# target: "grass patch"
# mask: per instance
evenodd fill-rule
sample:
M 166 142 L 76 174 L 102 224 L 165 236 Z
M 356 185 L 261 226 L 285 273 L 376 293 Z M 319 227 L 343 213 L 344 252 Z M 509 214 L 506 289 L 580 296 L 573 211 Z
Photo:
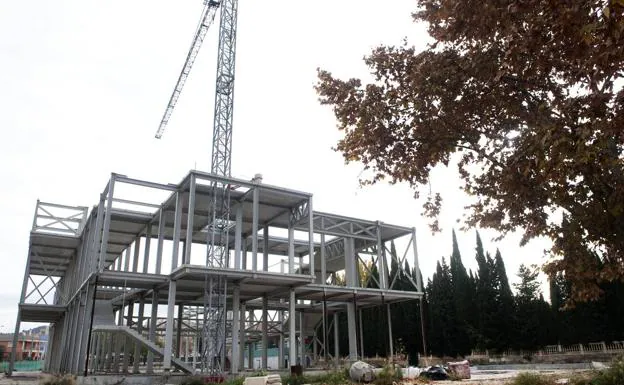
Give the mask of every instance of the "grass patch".
M 300 376 L 290 376 L 292 375 L 282 376 L 282 385 L 301 385 L 306 384 L 329 385 L 341 385 L 350 384 L 351 382 L 349 378 L 348 369 L 342 370 L 335 370 L 325 374 L 308 376 L 304 375 Z
M 47 375 L 40 380 L 40 385 L 76 385 L 76 377 L 72 375 Z
M 511 384 L 514 385 L 555 385 L 556 383 L 554 379 L 548 376 L 541 375 L 536 373 L 524 372 L 519 374 L 512 380 Z
M 620 385 L 624 384 L 624 357 L 620 357 L 619 359 L 615 360 L 609 368 L 599 371 L 594 372 L 592 375 L 586 376 L 578 376 L 571 379 L 570 384 L 573 385 Z
M 395 382 L 399 382 L 402 378 L 402 372 L 401 368 L 394 367 L 393 365 L 385 365 L 382 369 L 376 376 L 374 380 L 374 385 L 391 385 Z

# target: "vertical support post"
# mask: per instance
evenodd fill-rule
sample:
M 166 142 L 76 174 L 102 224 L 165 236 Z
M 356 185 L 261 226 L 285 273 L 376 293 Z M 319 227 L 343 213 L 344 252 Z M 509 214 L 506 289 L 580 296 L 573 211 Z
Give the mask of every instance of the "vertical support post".
M 231 334 L 232 338 L 231 361 L 231 371 L 233 374 L 237 374 L 239 370 L 239 359 L 240 354 L 239 352 L 240 348 L 239 344 L 240 328 L 240 316 L 239 312 L 240 306 L 240 287 L 236 284 L 233 289 L 232 308 L 232 329 Z
M 152 225 L 151 223 L 147 225 L 145 239 L 144 257 L 143 264 L 143 273 L 148 273 L 149 265 L 150 248 L 152 232 Z
M 323 313 L 322 320 L 323 342 L 323 354 L 324 362 L 327 363 L 328 352 L 329 346 L 328 347 L 327 328 L 327 307 L 325 290 L 324 289 L 323 298 L 322 309 Z
M 385 268 L 386 263 L 385 262 L 385 253 L 383 253 L 383 243 L 381 235 L 381 225 L 379 221 L 377 221 L 376 231 L 377 245 L 376 243 L 377 255 L 377 266 L 379 273 L 379 283 L 381 289 L 388 289 L 388 277 L 387 272 Z
M 129 272 L 130 270 L 130 258 L 131 250 L 130 246 L 127 247 L 125 251 L 124 270 L 122 271 Z
M 235 239 L 234 262 L 234 269 L 241 269 L 241 262 L 242 240 L 242 229 L 243 209 L 243 205 L 241 201 L 236 208 L 235 215 L 235 222 L 236 220 L 235 229 Z
M 103 231 L 101 241 L 101 245 L 98 264 L 98 271 L 102 271 L 106 257 L 108 247 L 108 243 L 110 226 L 112 207 L 114 192 L 115 179 L 115 175 L 113 174 L 109 182 L 106 206 L 106 210 L 104 214 L 104 218 Z
M 324 285 L 325 285 L 327 281 L 326 260 L 325 239 L 325 234 L 321 234 L 320 237 L 320 241 L 321 245 L 320 247 L 321 279 L 320 283 Z M 322 223 L 324 218 L 321 218 Z M 323 228 L 323 225 L 320 226 Z
M 182 350 L 181 347 L 182 328 L 183 324 L 182 322 L 183 318 L 183 313 L 184 307 L 181 303 L 178 306 L 178 313 L 176 331 L 176 351 L 175 356 L 179 358 L 181 355 Z
M 357 287 L 357 274 L 354 247 L 354 242 L 353 238 L 344 238 L 345 277 L 347 287 Z M 350 360 L 357 360 L 358 353 L 357 344 L 358 346 L 357 337 L 356 310 L 354 301 L 347 303 L 347 321 L 348 329 L 349 351 L 349 356 Z
M 418 288 L 417 288 L 419 292 L 423 293 L 423 289 L 420 269 L 419 266 L 418 255 L 416 239 L 416 229 L 414 226 L 412 229 L 412 241 L 414 257 L 413 266 L 415 267 L 417 284 Z
M 148 337 L 151 342 L 155 342 L 156 334 L 157 319 L 158 309 L 158 296 L 159 294 L 157 290 L 154 290 L 152 294 L 151 312 L 150 319 L 149 333 Z M 153 374 L 153 352 L 148 351 L 147 362 L 147 374 Z
M 284 355 L 284 340 L 285 342 L 284 335 L 284 311 L 280 309 L 278 317 L 280 328 L 279 340 L 278 344 L 278 369 L 284 369 Z
M 253 193 L 252 214 L 252 270 L 257 272 L 257 263 L 258 241 L 258 232 L 259 210 L 259 191 L 258 187 L 254 187 Z
M 252 341 L 249 345 L 248 358 L 248 369 L 254 369 L 254 344 Z
M 394 355 L 393 343 L 392 322 L 391 311 L 390 304 L 387 304 L 387 312 L 388 326 L 389 344 L 390 358 L 393 359 Z
M 21 322 L 21 312 L 18 305 L 18 309 L 15 327 L 13 337 L 11 352 L 8 374 L 11 375 L 14 369 L 15 358 L 17 350 L 17 346 L 20 326 Z M 22 285 L 19 304 L 24 303 L 27 289 L 28 287 L 28 281 L 30 273 L 30 266 L 31 256 L 29 251 L 27 259 L 26 264 Z M 36 212 L 35 217 L 36 219 Z
M 306 366 L 305 353 L 306 353 L 305 340 L 304 319 L 304 315 L 303 311 L 300 311 L 298 315 L 299 317 L 299 326 L 300 324 L 299 335 L 300 339 L 299 350 L 300 363 L 303 368 L 307 367 Z
M 172 371 L 171 370 L 171 366 L 173 349 L 173 333 L 174 313 L 175 309 L 176 285 L 176 281 L 171 280 L 169 283 L 168 299 L 167 310 L 167 316 L 165 337 L 165 341 L 163 363 L 163 369 L 168 372 Z
M 313 200 L 310 195 L 308 202 L 308 218 L 309 222 L 308 237 L 308 247 L 309 261 L 310 275 L 315 277 L 316 273 L 315 271 L 314 250 L 314 228 L 313 205 Z
M 244 366 L 245 341 L 246 322 L 246 305 L 242 302 L 240 309 L 240 332 L 239 339 L 240 343 L 239 356 L 239 369 L 242 369 Z
M 132 272 L 138 272 L 138 267 L 140 252 L 140 247 L 141 239 L 138 235 L 135 240 L 133 254 L 133 261 Z
M 137 326 L 137 333 L 142 336 L 143 328 L 144 314 L 145 300 L 142 296 L 139 299 L 139 304 Z M 139 369 L 141 358 L 141 351 L 139 343 L 135 343 L 134 355 L 133 370 L 135 374 L 139 373 Z
M 157 249 L 156 261 L 155 272 L 157 274 L 161 274 L 162 266 L 162 259 L 164 242 L 165 230 L 166 226 L 165 222 L 166 218 L 165 217 L 164 207 L 165 206 L 161 205 L 159 216 L 158 234 Z
M 360 344 L 360 359 L 364 359 L 364 339 L 363 332 L 362 313 L 362 308 L 358 309 L 359 334 Z
M 316 328 L 313 333 L 312 343 L 313 355 L 312 362 L 316 362 L 317 361 L 318 351 L 317 343 L 318 339 L 317 337 Z
M 77 366 L 77 370 L 81 370 L 81 367 L 87 369 L 85 362 L 89 354 L 89 351 L 93 342 L 91 341 L 92 337 L 92 328 L 97 288 L 97 276 L 93 284 L 89 283 L 85 294 L 85 305 L 82 326 L 80 345 L 80 353 L 84 350 L 87 354 L 86 355 L 81 353 L 78 354 L 79 358 Z
M 181 228 L 183 199 L 182 194 L 179 190 L 176 194 L 176 205 L 175 209 L 174 230 L 173 238 L 172 259 L 172 271 L 176 269 L 178 265 L 179 247 L 181 235 Z
M 288 361 L 290 366 L 296 365 L 296 359 L 297 355 L 296 348 L 296 314 L 295 305 L 296 301 L 295 292 L 294 288 L 291 288 L 289 295 L 289 354 Z
M 194 220 L 195 201 L 196 189 L 196 179 L 195 174 L 191 173 L 190 177 L 189 186 L 188 211 L 187 223 L 186 236 L 186 246 L 185 250 L 183 264 L 191 264 L 191 253 L 193 236 Z
M 90 262 L 90 272 L 94 272 L 98 271 L 99 266 L 98 264 L 99 260 L 99 256 L 97 253 L 100 244 L 102 233 L 101 229 L 103 228 L 104 222 L 103 215 L 104 217 L 104 207 L 106 196 L 103 192 L 100 196 L 100 201 L 98 205 L 96 221 L 95 222 L 94 236 L 92 238 L 90 245 L 90 250 L 89 255 L 91 259 Z
M 294 274 L 295 270 L 294 265 L 295 252 L 294 239 L 294 225 L 292 215 L 289 222 L 288 233 L 288 274 Z M 289 356 L 289 360 L 291 359 Z
M 120 336 L 123 340 L 123 360 L 122 369 L 123 373 L 128 373 L 129 363 L 129 358 L 130 346 L 127 345 L 131 340 L 126 336 Z M 130 302 L 128 308 L 128 318 L 126 324 L 130 329 L 133 324 L 133 312 L 134 306 L 133 302 Z
M 334 320 L 333 324 L 334 334 L 334 358 L 336 369 L 339 365 L 340 356 L 339 347 L 339 314 L 338 312 L 334 312 Z
M 269 242 L 269 236 L 268 225 L 263 226 L 263 271 L 268 271 L 268 258 L 269 252 L 268 254 Z
M 262 356 L 261 354 L 262 362 L 262 369 L 268 369 L 268 298 L 265 294 L 262 299 Z

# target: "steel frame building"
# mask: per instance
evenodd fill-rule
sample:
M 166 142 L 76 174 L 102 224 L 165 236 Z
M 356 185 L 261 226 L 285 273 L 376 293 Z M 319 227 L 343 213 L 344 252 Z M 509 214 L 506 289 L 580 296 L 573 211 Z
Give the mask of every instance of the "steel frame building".
M 338 364 L 338 317 L 346 315 L 348 322 L 349 360 L 363 356 L 360 309 L 385 304 L 390 322 L 390 303 L 422 298 L 422 282 L 408 277 L 414 286 L 414 292 L 393 289 L 398 276 L 390 276 L 388 264 L 389 242 L 400 239 L 406 250 L 398 255 L 398 266 L 402 269 L 406 259 L 419 273 L 415 229 L 314 211 L 312 194 L 264 184 L 260 177 L 250 181 L 224 177 L 193 170 L 178 184 L 162 184 L 112 174 L 97 204 L 92 208 L 37 202 L 14 336 L 18 335 L 21 321 L 51 323 L 48 360 L 45 367 L 47 371 L 82 375 L 116 373 L 195 372 L 201 336 L 205 287 L 208 277 L 220 275 L 227 281 L 226 315 L 227 357 L 220 357 L 231 373 L 239 373 L 243 368 L 245 348 L 260 345 L 263 352 L 262 365 L 266 369 L 269 338 L 278 341 L 280 369 L 286 367 L 286 355 L 305 365 L 310 355 L 313 363 Z M 225 227 L 230 250 L 226 268 L 206 267 L 207 238 L 214 182 L 229 186 L 232 217 Z M 359 275 L 364 255 L 370 256 L 379 273 L 375 288 L 368 288 Z M 332 350 L 326 343 L 331 332 L 336 342 Z M 392 353 L 392 325 L 389 321 L 388 334 Z M 12 371 L 15 352 L 14 342 L 11 363 Z

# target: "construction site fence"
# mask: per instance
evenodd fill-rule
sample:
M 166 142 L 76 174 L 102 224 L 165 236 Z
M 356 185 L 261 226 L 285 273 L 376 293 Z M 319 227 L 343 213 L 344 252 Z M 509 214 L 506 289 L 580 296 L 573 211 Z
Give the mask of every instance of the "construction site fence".
M 540 356 L 559 355 L 572 354 L 576 355 L 581 354 L 612 354 L 616 355 L 624 353 L 624 341 L 609 342 L 611 343 L 602 342 L 598 342 L 582 344 L 560 345 L 549 345 L 537 350 L 509 350 L 500 352 L 496 352 L 487 350 L 482 351 L 472 350 L 471 354 L 468 358 L 477 359 L 495 357 L 518 356 Z
M 14 365 L 14 370 L 18 372 L 24 372 L 41 371 L 44 366 L 44 360 L 32 360 L 34 361 L 27 360 L 23 361 L 16 361 Z M 9 366 L 9 361 L 2 361 L 0 364 L 0 372 L 8 372 Z

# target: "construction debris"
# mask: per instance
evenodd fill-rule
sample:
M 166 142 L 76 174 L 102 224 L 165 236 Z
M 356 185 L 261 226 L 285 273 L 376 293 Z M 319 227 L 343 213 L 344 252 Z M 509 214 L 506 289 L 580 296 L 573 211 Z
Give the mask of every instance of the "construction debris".
M 448 370 L 451 375 L 457 379 L 471 379 L 470 369 L 470 365 L 468 361 L 464 360 L 459 362 L 448 362 Z
M 367 363 L 361 361 L 357 361 L 352 364 L 349 370 L 349 375 L 352 381 L 358 382 L 362 382 L 367 383 L 372 382 L 375 377 L 374 372 L 374 367 Z

